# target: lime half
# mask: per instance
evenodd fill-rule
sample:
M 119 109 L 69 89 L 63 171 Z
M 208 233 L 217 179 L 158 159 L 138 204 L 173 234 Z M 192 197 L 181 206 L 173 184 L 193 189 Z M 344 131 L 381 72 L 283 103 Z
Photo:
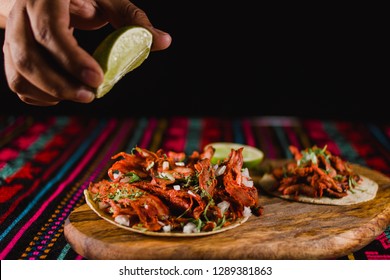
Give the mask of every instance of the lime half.
M 236 150 L 239 148 L 243 147 L 243 167 L 254 168 L 258 166 L 262 161 L 264 157 L 264 153 L 262 151 L 255 147 L 247 145 L 237 143 L 225 142 L 217 142 L 208 144 L 205 148 L 209 146 L 214 147 L 215 151 L 211 161 L 214 165 L 220 161 L 222 161 L 228 157 L 232 149 Z
M 110 91 L 113 87 L 122 77 L 142 64 L 142 63 L 149 55 L 152 42 L 152 33 L 143 27 L 135 26 L 126 26 L 116 30 L 105 38 L 96 49 L 93 55 L 102 68 L 104 73 L 104 80 L 100 86 L 96 90 L 96 97 L 100 98 Z

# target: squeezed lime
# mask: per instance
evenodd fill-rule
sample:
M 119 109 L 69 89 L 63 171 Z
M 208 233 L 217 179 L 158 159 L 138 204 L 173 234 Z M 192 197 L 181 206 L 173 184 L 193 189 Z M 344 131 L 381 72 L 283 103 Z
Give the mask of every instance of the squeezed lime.
M 128 73 L 141 65 L 143 62 L 149 55 L 152 43 L 152 33 L 145 28 L 138 26 L 126 26 L 116 30 L 105 38 L 98 46 L 94 52 L 93 56 L 102 68 L 104 75 L 104 79 L 101 85 L 96 90 L 96 97 L 100 98 L 110 91 L 119 80 Z
M 217 142 L 208 144 L 205 148 L 209 146 L 214 147 L 215 151 L 211 161 L 214 165 L 215 164 L 226 159 L 229 155 L 232 149 L 236 150 L 239 148 L 243 147 L 243 167 L 250 168 L 255 168 L 261 163 L 264 158 L 264 152 L 259 149 L 255 147 L 247 145 L 237 143 L 227 142 Z

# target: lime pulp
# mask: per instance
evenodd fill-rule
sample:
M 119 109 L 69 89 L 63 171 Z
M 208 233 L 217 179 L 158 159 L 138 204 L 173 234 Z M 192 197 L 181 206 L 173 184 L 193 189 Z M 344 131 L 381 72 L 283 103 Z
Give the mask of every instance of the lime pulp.
M 212 146 L 215 150 L 215 151 L 211 160 L 212 163 L 215 164 L 224 160 L 228 157 L 232 149 L 236 150 L 243 147 L 243 167 L 251 168 L 255 168 L 261 163 L 264 158 L 264 153 L 259 149 L 255 147 L 247 145 L 237 143 L 227 142 L 216 142 L 208 144 L 205 148 L 208 146 Z
M 116 30 L 105 38 L 98 46 L 93 54 L 93 56 L 102 68 L 104 75 L 104 79 L 101 85 L 96 90 L 96 97 L 100 98 L 110 91 L 119 80 L 128 73 L 141 65 L 148 56 L 149 55 L 152 42 L 152 34 L 145 28 L 138 26 L 126 26 Z

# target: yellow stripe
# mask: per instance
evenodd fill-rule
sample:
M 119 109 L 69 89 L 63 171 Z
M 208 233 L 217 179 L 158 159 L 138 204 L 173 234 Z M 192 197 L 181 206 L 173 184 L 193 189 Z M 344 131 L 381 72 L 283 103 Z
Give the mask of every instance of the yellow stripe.
M 152 151 L 156 152 L 160 147 L 161 149 L 162 137 L 168 125 L 168 120 L 166 119 L 161 119 L 158 124 L 152 139 L 151 144 L 149 149 Z

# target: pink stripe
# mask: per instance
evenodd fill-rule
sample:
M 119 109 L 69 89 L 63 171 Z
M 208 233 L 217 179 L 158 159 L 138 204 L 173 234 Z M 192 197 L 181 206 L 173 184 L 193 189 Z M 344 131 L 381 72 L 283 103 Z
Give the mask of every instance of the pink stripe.
M 222 139 L 227 142 L 234 142 L 234 133 L 232 123 L 232 121 L 227 119 L 223 119 L 225 120 L 220 120 L 221 123 L 220 126 L 223 132 L 222 136 L 221 134 L 221 139 Z
M 254 136 L 251 128 L 251 124 L 249 120 L 247 119 L 246 119 L 242 121 L 242 128 L 244 133 L 245 139 L 246 137 L 246 143 L 250 146 L 254 146 L 255 148 L 256 144 L 255 138 Z
M 14 146 L 15 144 L 18 148 L 18 152 L 14 152 L 14 151 L 10 149 L 8 150 L 4 150 L 5 152 L 0 154 L 0 160 L 4 160 L 5 162 L 1 163 L 0 164 L 0 172 L 6 165 L 6 163 L 18 157 L 20 153 L 26 150 L 32 145 L 34 144 L 37 139 L 39 139 L 39 136 L 45 131 L 53 124 L 54 120 L 52 117 L 49 122 L 44 124 L 40 123 L 38 123 L 32 126 L 29 130 L 25 132 L 23 136 L 21 136 L 14 140 Z
M 298 139 L 297 135 L 292 129 L 292 127 L 288 126 L 289 127 L 284 127 L 285 130 L 291 144 L 298 148 L 300 151 L 302 148 Z
M 166 139 L 162 147 L 163 147 L 164 151 L 172 151 L 181 152 L 184 150 L 186 142 L 188 129 L 188 119 L 183 117 L 175 117 L 170 120 L 170 124 L 167 130 L 166 131 L 166 135 L 165 139 Z
M 200 148 L 202 150 L 208 144 L 212 142 L 217 142 L 222 141 L 224 134 L 223 136 L 223 131 L 221 131 L 221 124 L 219 119 L 214 117 L 208 117 L 202 119 L 201 139 L 201 143 Z M 231 130 L 229 133 L 232 135 Z
M 384 231 L 383 233 L 376 238 L 376 240 L 378 240 L 380 242 L 384 249 L 390 249 L 390 240 L 385 233 Z
M 259 129 L 260 133 L 263 137 L 264 141 L 266 145 L 266 149 L 267 155 L 268 158 L 273 159 L 277 158 L 277 154 L 272 142 L 271 135 L 270 137 L 269 131 L 270 127 L 259 126 Z
M 83 169 L 87 165 L 89 161 L 95 154 L 99 147 L 110 134 L 114 127 L 117 121 L 111 120 L 107 126 L 109 129 L 105 129 L 103 133 L 80 163 L 65 181 L 61 184 L 59 186 L 55 192 L 44 202 L 40 208 L 30 219 L 27 223 L 22 226 L 20 230 L 16 233 L 14 237 L 4 250 L 0 253 L 0 259 L 4 259 L 4 258 L 12 249 L 15 245 L 17 241 L 21 238 L 24 233 L 38 218 L 44 211 L 50 203 L 52 201 L 60 194 L 63 190 Z
M 390 137 L 390 127 L 386 126 L 385 129 L 384 129 L 388 137 Z
M 145 130 L 143 137 L 140 142 L 139 147 L 146 149 L 151 141 L 152 136 L 155 129 L 157 125 L 157 121 L 155 118 L 151 118 L 149 121 L 147 128 Z
M 341 152 L 336 142 L 330 138 L 328 134 L 325 130 L 321 121 L 317 120 L 308 120 L 304 122 L 305 130 L 308 134 L 314 144 L 321 148 L 327 145 L 327 149 L 333 154 L 338 156 L 342 153 Z
M 257 128 L 258 128 L 259 134 L 263 140 L 265 146 L 264 150 L 266 154 L 267 158 L 273 159 L 277 158 L 277 153 L 273 143 L 273 141 L 269 131 L 275 123 L 275 122 L 274 118 L 262 117 L 264 118 L 258 118 L 254 120 L 254 122 Z
M 367 260 L 388 260 L 390 259 L 390 255 L 385 255 L 387 254 L 382 255 L 378 253 L 380 252 L 374 251 L 366 251 L 365 254 L 367 258 Z

